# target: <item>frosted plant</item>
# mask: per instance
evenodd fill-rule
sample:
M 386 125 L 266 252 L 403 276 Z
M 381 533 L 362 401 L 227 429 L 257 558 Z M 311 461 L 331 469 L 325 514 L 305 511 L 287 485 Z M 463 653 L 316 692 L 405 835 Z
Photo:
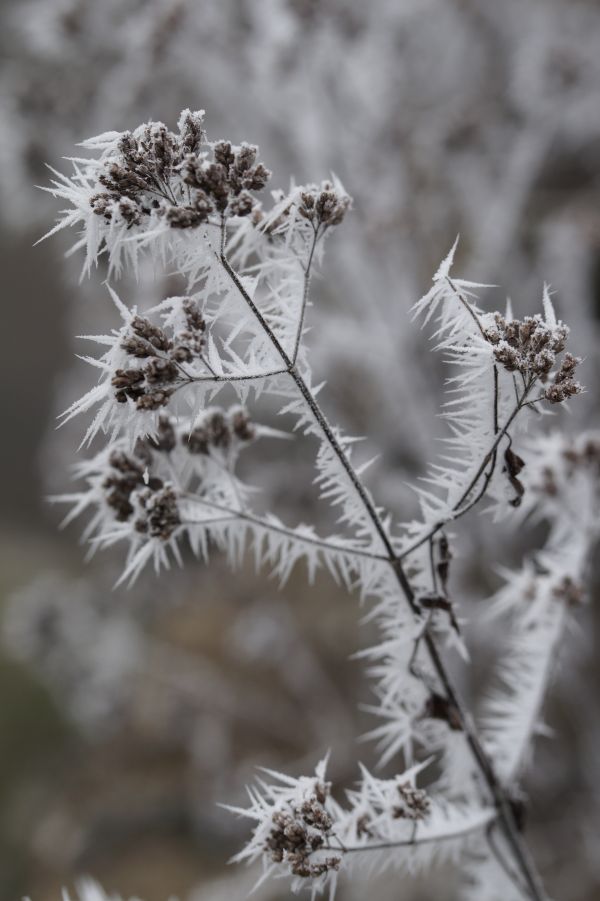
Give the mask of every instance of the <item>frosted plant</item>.
M 446 452 L 431 464 L 424 487 L 417 487 L 421 517 L 405 523 L 376 504 L 363 478 L 369 462 L 358 458 L 356 441 L 327 420 L 311 372 L 306 338 L 311 276 L 322 257 L 324 239 L 344 221 L 352 203 L 338 179 L 272 192 L 270 205 L 258 199 L 270 176 L 253 145 L 208 140 L 203 129 L 203 113 L 183 111 L 176 133 L 153 121 L 129 133 L 106 133 L 83 143 L 90 156 L 73 159 L 71 176 L 56 174 L 49 192 L 66 204 L 53 233 L 69 226 L 80 230 L 74 248 L 85 251 L 84 272 L 106 257 L 110 278 L 134 269 L 145 254 L 181 278 L 186 290 L 140 314 L 109 288 L 123 325 L 93 340 L 105 348 L 100 357 L 85 358 L 100 372 L 98 383 L 64 415 L 93 414 L 83 443 L 106 443 L 76 470 L 85 487 L 59 499 L 71 506 L 69 519 L 89 511 L 85 534 L 95 548 L 123 542 L 127 550 L 123 578 L 131 582 L 148 562 L 159 568 L 181 560 L 183 544 L 203 558 L 220 548 L 234 565 L 248 552 L 283 583 L 297 563 L 305 563 L 309 577 L 322 567 L 368 604 L 381 640 L 363 653 L 375 683 L 377 725 L 371 733 L 394 776 L 380 779 L 361 766 L 359 780 L 344 796 L 327 781 L 325 760 L 310 775 L 297 778 L 270 773 L 249 790 L 250 807 L 235 811 L 254 822 L 252 837 L 238 859 L 262 862 L 264 876 L 289 876 L 292 888 L 334 894 L 338 876 L 358 860 L 412 874 L 452 860 L 467 876 L 482 844 L 521 897 L 546 898 L 522 836 L 515 780 L 534 728 L 552 657 L 568 607 L 578 600 L 587 551 L 597 527 L 597 508 L 586 481 L 597 466 L 596 443 L 561 447 L 560 437 L 547 444 L 541 466 L 535 443 L 529 481 L 522 430 L 583 390 L 575 375 L 580 360 L 567 351 L 568 329 L 555 315 L 548 288 L 543 291 L 542 312 L 516 320 L 511 312 L 485 312 L 474 292 L 481 287 L 451 274 L 456 244 L 435 274 L 432 288 L 413 308 L 424 327 L 433 323 L 436 346 L 451 370 L 443 416 L 447 423 Z M 509 646 L 502 659 L 502 682 L 477 728 L 455 686 L 444 657 L 454 649 L 467 656 L 459 610 L 450 593 L 453 524 L 485 499 L 494 517 L 536 515 L 552 523 L 547 548 L 517 576 L 510 575 L 493 609 L 508 617 Z M 260 504 L 256 490 L 240 474 L 239 459 L 247 444 L 281 437 L 281 432 L 260 424 L 253 409 L 267 400 L 313 451 L 319 498 L 337 514 L 337 532 L 326 535 L 313 524 L 292 526 Z M 572 482 L 586 497 L 586 515 L 565 530 L 561 489 L 568 494 Z M 235 398 L 235 405 L 216 406 L 220 393 Z
M 320 302 L 312 313 L 311 364 L 329 384 L 328 411 L 352 431 L 369 435 L 382 455 L 370 474 L 372 488 L 393 506 L 407 510 L 412 499 L 404 481 L 395 476 L 393 460 L 416 472 L 437 433 L 438 382 L 421 340 L 406 326 L 405 301 L 415 297 L 450 235 L 461 233 L 461 264 L 473 277 L 500 282 L 519 298 L 531 296 L 546 276 L 569 298 L 569 321 L 580 353 L 590 355 L 595 344 L 594 299 L 595 244 L 588 223 L 597 208 L 589 173 L 599 135 L 596 115 L 598 10 L 594 4 L 551 0 L 542 8 L 533 0 L 500 7 L 491 0 L 482 0 L 475 9 L 443 0 L 404 4 L 381 0 L 367 7 L 356 0 L 323 0 L 319 5 L 278 0 L 257 4 L 228 0 L 201 5 L 185 0 L 105 0 L 101 7 L 90 0 L 37 0 L 6 5 L 6 49 L 0 117 L 9 140 L 0 143 L 3 213 L 14 233 L 17 213 L 38 224 L 51 214 L 38 191 L 41 163 L 58 159 L 79 137 L 109 128 L 125 129 L 149 117 L 165 117 L 198 97 L 210 106 L 214 133 L 252 137 L 269 150 L 269 161 L 278 173 L 293 172 L 305 179 L 334 168 L 346 183 L 350 179 L 360 216 L 346 221 L 344 241 L 331 242 L 327 258 L 328 280 L 313 285 Z M 94 303 L 75 307 L 73 332 L 104 330 L 93 323 Z M 74 431 L 66 430 L 51 439 L 65 458 L 70 452 Z M 575 421 L 590 415 L 592 395 L 572 408 Z M 268 479 L 285 483 L 285 466 L 270 466 Z M 140 292 L 129 284 L 120 286 L 130 305 Z M 496 544 L 503 539 L 479 520 L 480 527 Z M 351 378 L 357 390 L 350 404 L 344 389 Z M 149 307 L 161 290 L 157 284 L 145 297 Z M 389 414 L 382 417 L 370 398 L 377 397 Z M 422 65 L 426 58 L 436 58 L 436 67 Z M 304 497 L 291 486 L 299 506 Z

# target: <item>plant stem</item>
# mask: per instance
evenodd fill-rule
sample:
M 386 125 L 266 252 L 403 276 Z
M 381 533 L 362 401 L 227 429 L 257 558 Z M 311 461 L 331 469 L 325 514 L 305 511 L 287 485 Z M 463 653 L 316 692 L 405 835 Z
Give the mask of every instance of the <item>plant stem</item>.
M 303 535 L 282 525 L 272 523 L 260 517 L 248 512 L 201 498 L 194 494 L 181 494 L 196 503 L 227 515 L 221 517 L 217 520 L 208 520 L 205 525 L 209 526 L 215 522 L 231 522 L 239 520 L 254 524 L 267 531 L 282 535 L 296 541 L 312 545 L 325 551 L 331 551 L 347 557 L 360 556 L 365 558 L 382 562 L 388 562 L 388 557 L 384 555 L 379 555 L 361 548 L 348 547 L 316 536 Z M 203 525 L 203 521 L 190 520 L 189 524 Z
M 310 279 L 312 263 L 319 236 L 319 227 L 315 227 L 314 232 L 313 239 L 305 269 L 302 301 L 292 357 L 294 365 L 297 360 L 303 330 L 310 285 Z
M 223 251 L 219 258 L 225 270 L 258 321 L 281 359 L 320 428 L 326 440 L 348 476 L 384 548 L 390 565 L 412 611 L 418 616 L 421 612 L 411 585 L 374 504 L 328 422 L 317 401 L 270 326 L 240 281 Z M 472 718 L 454 686 L 431 633 L 425 632 L 424 640 L 434 668 L 448 700 L 456 709 L 467 742 L 491 793 L 504 834 L 534 901 L 548 901 L 539 876 L 520 833 L 510 804 L 476 732 Z M 505 432 L 520 409 L 518 405 L 497 437 L 476 478 L 467 491 L 467 496 L 486 466 Z

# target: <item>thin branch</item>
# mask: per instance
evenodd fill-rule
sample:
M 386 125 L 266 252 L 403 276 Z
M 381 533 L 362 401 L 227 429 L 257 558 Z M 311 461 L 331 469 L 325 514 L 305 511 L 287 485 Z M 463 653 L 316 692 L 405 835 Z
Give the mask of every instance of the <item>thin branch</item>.
M 285 374 L 289 371 L 287 368 L 271 369 L 264 371 L 260 371 L 243 374 L 216 374 L 204 376 L 188 376 L 181 384 L 187 384 L 207 382 L 223 383 L 253 381 Z
M 475 322 L 483 338 L 487 341 L 487 337 L 479 319 L 479 318 L 468 301 L 456 286 L 451 277 L 447 275 L 446 280 L 449 285 L 456 296 Z
M 314 234 L 307 262 L 304 271 L 304 277 L 303 292 L 301 308 L 292 356 L 292 362 L 295 364 L 297 360 L 303 329 L 310 287 L 311 269 L 313 259 L 319 236 L 319 227 L 313 227 Z
M 349 854 L 392 849 L 397 848 L 415 846 L 443 841 L 450 841 L 481 830 L 487 824 L 477 823 L 478 824 L 468 826 L 451 833 L 446 833 L 436 834 L 419 838 L 416 834 L 409 839 L 392 842 L 384 842 L 371 844 L 363 846 L 346 846 L 342 848 L 332 848 L 332 850 Z
M 219 518 L 218 522 L 241 520 L 254 524 L 266 530 L 286 536 L 295 541 L 299 541 L 313 545 L 319 548 L 350 556 L 359 556 L 381 562 L 388 562 L 388 557 L 384 555 L 378 555 L 364 549 L 348 547 L 314 536 L 303 535 L 282 525 L 276 525 L 256 515 L 202 498 L 188 492 L 180 495 L 198 503 L 229 515 Z M 190 520 L 188 525 L 204 525 L 203 521 Z M 215 520 L 206 521 L 207 526 L 211 525 Z
M 503 853 L 497 845 L 493 836 L 493 829 L 496 824 L 493 820 L 488 826 L 486 832 L 486 836 L 489 847 L 494 857 L 501 868 L 505 873 L 516 888 L 522 892 L 527 890 L 521 881 L 517 873 L 515 873 L 510 865 L 506 860 Z

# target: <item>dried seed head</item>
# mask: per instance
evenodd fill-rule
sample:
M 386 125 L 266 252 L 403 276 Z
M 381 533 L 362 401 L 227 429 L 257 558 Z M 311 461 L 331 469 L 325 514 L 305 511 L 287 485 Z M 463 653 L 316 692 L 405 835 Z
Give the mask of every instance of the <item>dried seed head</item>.
M 256 435 L 256 430 L 249 417 L 246 411 L 242 409 L 235 410 L 231 417 L 231 427 L 235 436 L 241 441 L 247 442 L 253 440 Z
M 166 406 L 173 392 L 172 390 L 166 389 L 158 389 L 147 393 L 137 399 L 136 406 L 138 410 L 146 412 L 158 410 L 162 407 Z
M 136 400 L 143 395 L 145 390 L 143 386 L 144 374 L 140 369 L 117 369 L 111 380 L 111 383 L 115 389 L 115 398 L 120 403 L 124 403 L 129 399 Z
M 214 154 L 215 161 L 223 166 L 228 171 L 235 160 L 235 156 L 232 150 L 231 142 L 226 141 L 222 141 L 215 144 L 213 152 Z
M 102 484 L 105 494 L 105 501 L 112 510 L 117 521 L 123 522 L 128 520 L 134 509 L 131 499 L 132 492 L 144 484 L 143 477 L 143 470 L 140 464 L 123 452 L 113 451 L 109 457 L 109 461 L 112 471 L 105 479 Z
M 169 349 L 170 343 L 163 330 L 159 327 L 152 324 L 148 319 L 137 315 L 132 319 L 131 328 L 138 337 L 146 340 L 152 344 L 157 350 L 165 351 Z
M 530 381 L 536 379 L 546 383 L 556 363 L 556 356 L 565 349 L 569 330 L 562 322 L 550 327 L 540 316 L 526 317 L 522 320 L 507 320 L 500 314 L 496 312 L 493 325 L 484 329 L 484 334 L 489 343 L 493 345 L 495 360 L 510 372 L 519 372 Z M 575 368 L 580 361 L 570 354 L 566 354 L 554 378 L 552 385 L 545 391 L 543 397 L 552 403 L 558 403 L 580 392 L 582 388 L 573 376 Z
M 393 808 L 392 815 L 395 818 L 404 818 L 412 820 L 421 820 L 425 818 L 429 812 L 431 806 L 427 793 L 423 790 L 415 788 L 408 783 L 402 783 L 397 786 L 400 799 L 400 803 Z
M 145 521 L 147 525 L 147 531 L 150 536 L 158 538 L 164 541 L 168 540 L 181 522 L 176 494 L 172 487 L 167 485 L 163 487 L 161 483 L 154 486 L 150 486 L 139 495 L 139 502 L 144 514 L 138 521 Z
M 124 338 L 121 343 L 121 348 L 126 351 L 129 355 L 139 358 L 146 358 L 154 354 L 155 350 L 146 340 L 140 338 L 136 335 L 129 335 Z
M 161 415 L 158 421 L 157 431 L 155 436 L 149 439 L 149 443 L 152 448 L 158 451 L 168 453 L 174 449 L 176 445 L 176 433 L 171 419 L 167 416 Z
M 170 206 L 166 211 L 166 219 L 169 225 L 175 229 L 180 229 L 195 228 L 207 221 L 209 214 L 212 210 L 205 208 L 200 208 L 189 206 Z
M 553 589 L 554 596 L 563 600 L 570 606 L 578 606 L 582 603 L 585 596 L 585 590 L 583 584 L 573 580 L 570 576 L 565 576 Z
M 203 113 L 193 113 L 188 110 L 181 115 L 179 125 L 181 136 L 181 146 L 182 154 L 198 154 L 201 148 L 205 135 L 202 128 L 203 118 Z
M 111 220 L 113 215 L 112 209 L 114 201 L 110 194 L 106 193 L 98 193 L 91 196 L 89 201 L 94 213 L 108 220 Z
M 331 870 L 338 870 L 341 862 L 339 857 L 333 856 L 316 860 L 311 859 L 311 855 L 323 848 L 333 826 L 333 820 L 323 806 L 329 793 L 329 786 L 316 781 L 313 795 L 308 797 L 298 806 L 292 806 L 289 811 L 275 811 L 272 816 L 272 828 L 265 842 L 265 850 L 275 863 L 287 863 L 292 874 L 303 878 L 318 877 Z
M 250 215 L 254 209 L 255 201 L 253 197 L 248 191 L 244 190 L 237 197 L 232 200 L 229 207 L 232 215 L 243 217 Z
M 148 384 L 167 384 L 176 380 L 179 374 L 177 366 L 169 359 L 156 357 L 151 359 L 143 369 Z
M 205 428 L 207 429 L 210 443 L 215 447 L 224 449 L 228 448 L 231 442 L 231 432 L 224 414 L 218 410 L 209 417 L 205 423 Z
M 193 429 L 188 436 L 182 436 L 182 445 L 187 448 L 191 454 L 197 454 L 208 455 L 210 451 L 210 440 L 208 432 L 204 427 L 200 426 Z
M 300 195 L 300 201 L 298 205 L 298 210 L 301 216 L 311 222 L 315 228 L 339 225 L 343 220 L 351 204 L 351 200 L 349 196 L 336 190 L 330 182 L 323 182 L 320 188 L 313 185 L 306 187 Z
M 95 213 L 108 221 L 118 220 L 130 228 L 142 225 L 144 218 L 156 215 L 172 228 L 178 230 L 196 228 L 207 222 L 212 213 L 236 216 L 247 216 L 255 210 L 257 204 L 254 193 L 263 189 L 271 174 L 262 163 L 257 163 L 258 148 L 247 143 L 236 149 L 227 141 L 217 142 L 212 148 L 212 160 L 210 144 L 203 148 L 205 137 L 202 127 L 202 114 L 185 110 L 179 119 L 179 134 L 172 133 L 160 122 L 151 122 L 133 134 L 126 132 L 120 138 L 112 155 L 107 159 L 97 181 L 102 188 L 91 196 L 90 205 Z
M 556 373 L 552 383 L 546 390 L 544 394 L 545 398 L 552 403 L 559 403 L 582 392 L 583 388 L 574 376 L 577 366 L 582 360 L 567 352 L 564 356 L 559 369 Z
M 204 318 L 196 301 L 191 298 L 186 298 L 183 302 L 183 307 L 185 314 L 188 328 L 193 331 L 196 330 L 203 332 L 206 330 L 206 323 Z

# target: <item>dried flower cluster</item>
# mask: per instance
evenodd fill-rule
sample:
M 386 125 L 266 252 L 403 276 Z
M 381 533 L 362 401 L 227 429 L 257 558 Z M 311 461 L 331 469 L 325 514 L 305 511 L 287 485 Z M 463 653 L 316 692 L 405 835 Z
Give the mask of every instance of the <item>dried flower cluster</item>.
M 300 215 L 311 223 L 314 228 L 335 226 L 341 224 L 350 206 L 350 198 L 339 194 L 335 189 L 332 183 L 325 181 L 320 186 L 311 185 L 304 188 L 301 193 L 298 208 Z
M 553 588 L 553 594 L 560 600 L 572 607 L 577 607 L 582 603 L 585 596 L 585 587 L 581 581 L 575 581 L 571 576 L 565 575 Z
M 184 440 L 190 453 L 197 454 L 210 454 L 211 448 L 216 449 L 227 450 L 235 439 L 242 442 L 249 442 L 256 436 L 256 431 L 247 414 L 243 409 L 236 409 L 228 417 L 220 410 L 211 412 L 203 418 L 202 423 L 196 426 Z
M 176 494 L 172 486 L 156 476 L 150 477 L 141 462 L 121 451 L 113 451 L 109 456 L 110 471 L 103 483 L 107 505 L 112 509 L 118 522 L 128 522 L 131 518 L 137 532 L 167 541 L 181 523 Z
M 246 489 L 235 477 L 235 466 L 240 452 L 254 440 L 264 434 L 278 434 L 253 423 L 244 407 L 236 405 L 227 410 L 217 407 L 207 407 L 193 422 L 160 413 L 153 434 L 137 437 L 133 444 L 128 440 L 118 440 L 79 467 L 79 474 L 86 480 L 88 488 L 80 494 L 68 496 L 70 501 L 75 500 L 77 513 L 92 506 L 96 511 L 91 523 L 103 546 L 128 536 L 131 540 L 129 576 L 135 574 L 151 556 L 158 562 L 167 563 L 166 552 L 170 547 L 177 554 L 177 542 L 186 534 L 196 551 L 205 550 L 209 539 L 208 528 L 215 518 L 223 529 L 229 521 L 221 515 L 224 504 L 232 524 L 236 521 L 236 507 L 244 497 Z M 218 541 L 218 532 L 212 531 L 211 538 Z
M 164 219 L 170 227 L 177 229 L 194 228 L 208 221 L 212 213 L 247 216 L 255 209 L 257 202 L 254 193 L 262 190 L 269 180 L 270 172 L 256 160 L 258 149 L 247 143 L 236 149 L 228 142 L 218 142 L 209 147 L 202 129 L 203 112 L 192 113 L 188 109 L 180 118 L 178 135 L 171 132 L 161 123 L 151 123 L 133 133 L 126 133 L 119 138 L 115 153 L 105 160 L 97 180 L 104 190 L 90 196 L 90 204 L 94 213 L 108 221 L 121 218 L 128 227 L 139 226 L 143 219 L 153 214 Z
M 528 381 L 539 379 L 544 384 L 556 364 L 557 356 L 564 351 L 570 329 L 561 322 L 549 323 L 539 315 L 526 317 L 522 320 L 508 319 L 496 312 L 493 324 L 485 329 L 485 337 L 494 347 L 494 358 L 509 372 L 518 372 Z M 574 378 L 576 367 L 581 361 L 570 353 L 566 353 L 554 377 L 551 385 L 545 390 L 544 397 L 552 403 L 558 403 L 582 391 L 582 387 Z
M 404 818 L 415 821 L 424 819 L 430 811 L 431 805 L 430 801 L 426 792 L 406 782 L 397 785 L 400 802 L 393 808 L 392 815 L 395 819 Z
M 181 303 L 186 322 L 186 329 L 175 333 L 170 340 L 162 328 L 152 324 L 147 318 L 136 315 L 130 322 L 130 332 L 121 340 L 121 347 L 132 360 L 144 360 L 144 363 L 124 369 L 118 368 L 111 380 L 118 403 L 126 403 L 128 399 L 135 401 L 138 410 L 156 410 L 167 404 L 176 385 L 191 380 L 182 364 L 202 361 L 206 323 L 194 301 L 188 298 Z
M 316 782 L 313 795 L 308 797 L 298 806 L 292 807 L 290 813 L 275 811 L 272 816 L 273 827 L 266 841 L 266 849 L 275 863 L 286 863 L 289 867 L 292 875 L 304 878 L 322 876 L 330 870 L 338 871 L 341 863 L 340 857 L 332 855 L 321 859 L 317 862 L 311 861 L 311 854 L 329 844 L 333 821 L 323 806 L 330 791 L 330 785 Z
M 531 490 L 540 504 L 558 511 L 559 504 L 564 503 L 569 487 L 577 480 L 583 477 L 593 483 L 600 479 L 600 439 L 593 433 L 577 439 L 565 440 L 559 447 L 555 447 L 553 442 L 550 447 L 552 453 L 545 453 L 530 478 Z
M 552 403 L 560 403 L 569 398 L 580 393 L 583 389 L 581 385 L 574 377 L 576 369 L 581 360 L 569 353 L 565 353 L 559 369 L 555 374 L 553 378 L 552 383 L 544 392 L 544 397 Z

